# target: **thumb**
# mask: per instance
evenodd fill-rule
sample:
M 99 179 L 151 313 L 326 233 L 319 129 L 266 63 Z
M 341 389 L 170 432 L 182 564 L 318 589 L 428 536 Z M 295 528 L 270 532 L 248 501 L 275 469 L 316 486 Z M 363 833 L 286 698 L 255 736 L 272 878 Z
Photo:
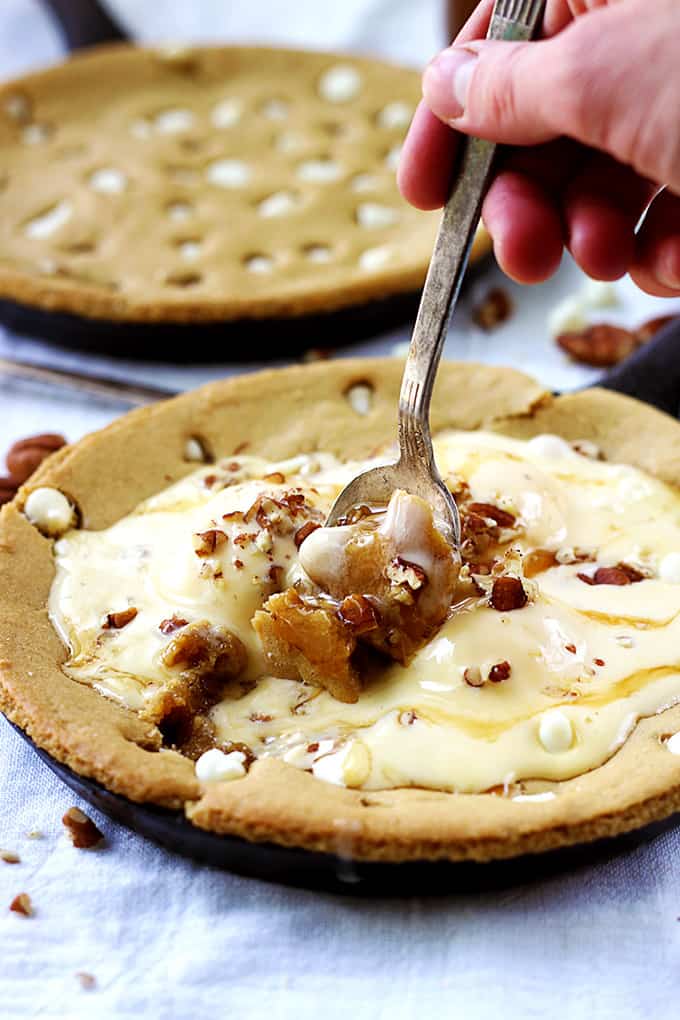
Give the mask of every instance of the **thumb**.
M 518 145 L 540 144 L 567 130 L 557 128 L 550 98 L 562 88 L 557 76 L 562 76 L 554 60 L 545 52 L 553 42 L 513 43 L 485 40 L 450 47 L 438 55 L 426 68 L 423 78 L 423 94 L 425 101 L 435 115 L 455 129 L 499 142 Z

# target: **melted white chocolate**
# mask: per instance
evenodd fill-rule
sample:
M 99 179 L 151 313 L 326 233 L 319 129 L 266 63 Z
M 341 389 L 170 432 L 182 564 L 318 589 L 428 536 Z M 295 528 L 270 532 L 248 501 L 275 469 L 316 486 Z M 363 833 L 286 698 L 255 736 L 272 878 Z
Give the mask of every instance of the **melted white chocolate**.
M 168 639 L 158 625 L 172 616 L 226 625 L 241 638 L 248 652 L 247 678 L 258 681 L 245 696 L 226 698 L 211 711 L 219 740 L 245 742 L 257 756 L 278 756 L 327 780 L 372 790 L 406 785 L 473 793 L 530 779 L 561 780 L 599 766 L 624 742 L 638 720 L 680 701 L 680 588 L 673 565 L 680 546 L 680 493 L 638 470 L 581 456 L 556 437 L 539 437 L 528 442 L 486 433 L 448 433 L 436 437 L 436 457 L 443 476 L 467 481 L 475 501 L 494 504 L 515 514 L 520 529 L 513 544 L 523 551 L 548 548 L 564 561 L 533 578 L 536 594 L 523 609 L 499 613 L 480 598 L 460 607 L 406 668 L 390 663 L 369 679 L 356 705 L 340 703 L 323 690 L 264 675 L 263 655 L 249 621 L 264 599 L 264 580 L 272 564 L 283 567 L 286 583 L 293 583 L 301 569 L 292 536 L 263 535 L 258 527 L 222 522 L 223 515 L 247 509 L 258 495 L 301 488 L 309 503 L 325 513 L 344 484 L 369 463 L 341 463 L 329 455 L 300 456 L 280 465 L 242 456 L 230 474 L 225 465 L 207 466 L 139 506 L 134 512 L 103 532 L 71 531 L 55 545 L 57 572 L 50 599 L 50 615 L 70 650 L 65 672 L 136 710 L 172 675 L 159 659 Z M 642 567 L 648 578 L 625 586 L 585 584 L 577 575 L 622 562 Z M 229 539 L 208 558 L 197 558 L 193 536 L 216 526 L 225 529 Z M 501 682 L 470 686 L 463 677 L 468 668 L 485 677 L 499 660 L 511 663 L 511 675 Z M 129 607 L 138 609 L 135 618 L 121 629 L 102 631 L 102 619 Z M 571 563 L 573 550 L 589 551 L 596 562 Z M 213 473 L 231 483 L 207 488 L 202 480 Z M 259 533 L 241 548 L 232 541 L 241 532 Z M 280 471 L 286 481 L 264 479 Z

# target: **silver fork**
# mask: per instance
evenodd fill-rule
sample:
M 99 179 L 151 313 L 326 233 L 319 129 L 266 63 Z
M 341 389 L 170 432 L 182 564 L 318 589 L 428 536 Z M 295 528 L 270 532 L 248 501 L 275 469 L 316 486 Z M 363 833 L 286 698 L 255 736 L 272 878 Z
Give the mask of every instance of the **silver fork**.
M 375 468 L 358 475 L 342 491 L 333 505 L 326 524 L 332 526 L 359 505 L 384 506 L 395 489 L 403 489 L 426 500 L 434 509 L 440 529 L 450 544 L 457 548 L 460 543 L 460 521 L 455 501 L 443 481 L 435 463 L 429 420 L 429 411 L 433 387 L 451 315 L 456 302 L 480 215 L 482 202 L 490 184 L 496 145 L 488 141 L 471 137 L 463 140 L 458 175 L 444 209 L 411 340 L 400 391 L 398 415 L 399 458 L 396 463 Z M 545 0 L 496 0 L 487 38 L 527 42 L 538 32 Z

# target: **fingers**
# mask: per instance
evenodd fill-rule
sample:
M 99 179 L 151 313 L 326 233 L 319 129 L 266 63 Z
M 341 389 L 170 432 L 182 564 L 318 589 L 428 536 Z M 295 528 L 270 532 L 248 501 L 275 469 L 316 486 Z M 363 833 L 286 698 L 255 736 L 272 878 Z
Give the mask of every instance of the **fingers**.
M 494 254 L 500 266 L 508 276 L 519 283 L 528 284 L 541 282 L 551 276 L 559 266 L 563 248 L 563 231 L 561 219 L 555 203 L 539 181 L 513 170 L 504 170 L 496 177 L 484 202 L 483 220 L 494 242 Z
M 402 149 L 397 175 L 398 186 L 404 198 L 418 209 L 428 210 L 441 207 L 447 199 L 453 172 L 457 146 L 455 133 L 433 115 L 425 103 L 421 102 L 416 111 Z
M 677 296 L 680 292 L 680 198 L 668 191 L 663 191 L 655 198 L 650 207 L 636 239 L 636 248 L 631 276 L 640 288 L 651 294 L 659 296 Z
M 564 197 L 563 211 L 567 237 L 567 244 L 575 260 L 588 275 L 598 280 L 613 280 L 621 278 L 628 270 L 635 256 L 635 227 L 656 189 L 651 182 L 608 157 L 595 154 L 575 177 L 569 186 Z

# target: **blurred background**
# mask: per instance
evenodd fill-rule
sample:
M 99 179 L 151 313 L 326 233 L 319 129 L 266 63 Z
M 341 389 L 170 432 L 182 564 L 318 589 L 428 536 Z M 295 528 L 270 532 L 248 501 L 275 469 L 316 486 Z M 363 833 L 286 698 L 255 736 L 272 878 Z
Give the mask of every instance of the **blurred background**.
M 323 4 L 315 0 L 297 0 L 292 4 L 274 0 L 255 0 L 237 4 L 211 0 L 102 0 L 101 6 L 135 40 L 145 44 L 249 42 L 375 55 L 419 69 L 442 46 L 473 4 L 467 0 L 451 3 L 441 0 L 347 0 Z M 523 289 L 504 278 L 489 255 L 472 273 L 452 323 L 444 357 L 509 364 L 535 375 L 554 390 L 575 388 L 599 378 L 603 369 L 572 359 L 555 340 L 558 334 L 576 323 L 605 322 L 632 330 L 654 317 L 680 311 L 680 303 L 640 295 L 628 280 L 593 288 L 567 257 L 556 277 L 544 285 Z M 124 381 L 161 385 L 176 390 L 259 365 L 223 361 L 217 344 L 214 360 L 197 365 L 122 360 L 100 353 L 78 352 L 0 326 L 0 358 Z M 0 424 L 0 446 L 6 447 L 17 436 L 46 429 L 64 432 L 70 441 L 125 410 L 124 403 L 17 381 L 0 372 L 3 418 Z M 0 6 L 0 66 L 6 80 L 64 59 L 68 45 L 48 4 L 37 0 L 4 0 Z M 330 355 L 403 354 L 411 331 L 408 323 L 382 331 L 377 323 L 375 334 L 357 343 L 337 344 Z M 53 0 L 52 6 L 72 23 L 82 0 Z

